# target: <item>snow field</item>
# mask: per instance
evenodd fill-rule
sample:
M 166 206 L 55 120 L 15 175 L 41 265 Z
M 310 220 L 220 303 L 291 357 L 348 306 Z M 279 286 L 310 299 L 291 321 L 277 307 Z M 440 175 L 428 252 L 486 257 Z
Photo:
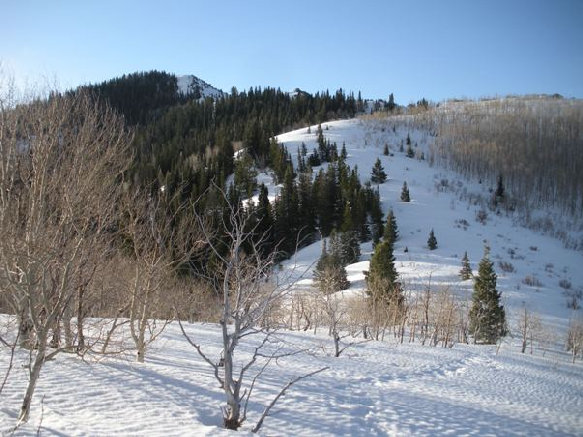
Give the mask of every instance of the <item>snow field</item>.
M 489 188 L 474 181 L 466 181 L 453 172 L 428 166 L 429 148 L 432 137 L 426 132 L 410 128 L 405 116 L 380 120 L 368 120 L 356 119 L 322 123 L 323 135 L 341 148 L 344 142 L 348 153 L 347 163 L 353 168 L 357 165 L 362 183 L 369 180 L 374 161 L 379 157 L 389 179 L 378 187 L 385 215 L 391 207 L 395 214 L 399 231 L 399 238 L 395 245 L 396 266 L 403 282 L 410 291 L 419 291 L 430 285 L 434 291 L 449 286 L 462 298 L 471 297 L 472 281 L 461 282 L 458 275 L 463 255 L 466 250 L 475 273 L 487 243 L 498 277 L 498 288 L 501 292 L 510 326 L 514 323 L 518 313 L 523 306 L 538 314 L 547 328 L 559 337 L 564 337 L 570 318 L 579 315 L 567 306 L 568 293 L 573 290 L 583 292 L 583 253 L 564 248 L 560 241 L 518 226 L 515 218 L 490 211 L 484 225 L 475 218 L 481 206 L 459 199 L 459 193 L 471 193 L 489 198 Z M 294 159 L 302 142 L 306 144 L 309 154 L 317 144 L 317 126 L 311 126 L 309 135 L 306 128 L 277 136 L 278 141 L 285 145 Z M 407 158 L 398 148 L 404 142 L 409 134 L 414 150 L 424 151 L 425 160 Z M 367 269 L 373 246 L 368 243 L 361 247 L 362 257 L 357 268 L 346 267 L 349 273 Z M 404 180 L 408 184 L 412 202 L 406 203 L 399 201 Z M 438 240 L 438 248 L 433 251 L 427 249 L 427 240 L 432 228 Z M 308 247 L 298 258 L 317 260 L 320 252 Z M 571 283 L 571 290 L 565 290 L 559 285 L 562 279 Z M 499 263 L 506 263 L 512 266 L 513 272 L 504 271 Z M 362 289 L 364 284 L 359 280 L 352 284 L 353 289 Z M 383 156 L 384 144 L 388 144 L 391 156 Z M 448 181 L 445 189 L 442 181 Z
M 456 345 L 452 348 L 431 347 L 414 344 L 397 345 L 391 341 L 360 343 L 348 349 L 338 358 L 333 357 L 331 340 L 322 328 L 318 333 L 283 331 L 275 336 L 281 341 L 271 347 L 305 352 L 272 363 L 260 379 L 249 404 L 248 421 L 238 434 L 247 435 L 265 406 L 291 378 L 328 366 L 329 370 L 297 383 L 280 400 L 264 423 L 261 435 L 313 436 L 364 435 L 378 436 L 481 435 L 521 435 L 538 436 L 581 435 L 583 431 L 583 374 L 581 363 L 570 364 L 568 356 L 519 355 L 517 348 L 505 347 L 496 355 L 495 347 Z M 16 435 L 33 435 L 39 430 L 44 435 L 97 436 L 126 435 L 170 436 L 187 435 L 223 436 L 232 434 L 222 429 L 222 393 L 209 367 L 182 336 L 177 323 L 172 323 L 143 365 L 117 357 L 95 362 L 62 354 L 46 365 L 40 379 L 31 419 Z M 26 354 L 19 353 L 8 385 L 1 396 L 0 429 L 6 433 L 14 423 L 26 380 Z M 220 357 L 220 329 L 215 325 L 187 324 L 184 329 L 213 357 Z M 238 358 L 244 359 L 252 353 L 253 341 L 241 343 Z M 7 353 L 0 354 L 2 370 L 7 364 Z

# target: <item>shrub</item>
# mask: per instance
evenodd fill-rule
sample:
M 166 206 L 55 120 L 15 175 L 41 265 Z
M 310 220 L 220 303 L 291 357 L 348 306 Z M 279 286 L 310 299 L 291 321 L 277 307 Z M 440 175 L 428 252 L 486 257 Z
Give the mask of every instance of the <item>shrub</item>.
M 488 218 L 488 214 L 484 209 L 480 209 L 476 214 L 476 221 L 477 221 L 482 224 L 486 224 Z
M 533 287 L 541 287 L 543 284 L 533 275 L 527 275 L 522 281 L 523 284 Z
M 499 261 L 498 264 L 501 270 L 507 273 L 510 273 L 515 272 L 515 269 L 512 263 L 504 261 Z

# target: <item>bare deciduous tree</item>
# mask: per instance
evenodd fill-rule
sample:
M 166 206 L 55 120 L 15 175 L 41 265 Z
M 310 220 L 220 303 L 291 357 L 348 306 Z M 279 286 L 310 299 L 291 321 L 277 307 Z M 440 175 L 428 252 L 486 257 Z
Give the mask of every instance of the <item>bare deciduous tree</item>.
M 523 305 L 523 309 L 519 310 L 516 322 L 516 328 L 522 341 L 521 349 L 521 353 L 525 353 L 528 344 L 530 343 L 531 354 L 532 354 L 534 341 L 541 330 L 541 324 L 540 319 L 537 314 L 528 309 L 526 305 Z
M 115 204 L 120 193 L 121 176 L 129 164 L 128 144 L 130 139 L 120 118 L 107 108 L 102 108 L 85 94 L 62 96 L 55 94 L 48 99 L 8 108 L 1 108 L 0 144 L 0 281 L 5 291 L 4 295 L 11 312 L 17 316 L 19 345 L 31 350 L 30 377 L 18 423 L 28 420 L 32 398 L 43 364 L 61 349 L 60 335 L 62 322 L 73 315 L 72 307 L 77 291 L 91 280 L 92 268 L 87 268 L 87 257 L 95 256 L 94 245 L 110 237 L 111 226 L 115 219 Z M 73 334 L 67 333 L 69 345 Z
M 186 211 L 186 205 L 182 204 L 171 213 L 168 204 L 173 202 L 164 202 L 161 198 L 146 194 L 129 192 L 124 194 L 122 203 L 123 219 L 123 232 L 131 248 L 131 257 L 129 281 L 121 282 L 128 299 L 129 326 L 132 339 L 136 347 L 136 360 L 144 363 L 147 346 L 159 336 L 171 319 L 171 308 L 165 305 L 164 291 L 175 282 L 177 270 L 187 264 L 192 254 L 201 246 L 203 239 L 192 214 Z
M 266 236 L 256 234 L 250 217 L 242 207 L 230 204 L 225 193 L 218 187 L 214 187 L 223 197 L 227 210 L 220 231 L 224 236 L 218 244 L 205 217 L 201 214 L 197 214 L 198 223 L 204 234 L 205 241 L 218 261 L 213 272 L 200 273 L 201 279 L 206 280 L 223 299 L 220 320 L 223 350 L 221 360 L 214 360 L 205 353 L 200 345 L 186 334 L 184 326 L 180 323 L 183 334 L 200 355 L 214 370 L 214 375 L 224 391 L 226 402 L 223 412 L 224 426 L 229 429 L 238 429 L 246 419 L 247 404 L 256 380 L 266 366 L 278 353 L 265 354 L 265 350 L 274 331 L 271 327 L 261 326 L 267 312 L 290 293 L 293 285 L 273 272 L 277 257 L 276 251 L 266 255 L 260 249 Z M 243 360 L 236 360 L 235 353 L 241 341 L 256 334 L 259 339 L 250 358 Z M 263 367 L 249 384 L 247 374 L 259 359 L 267 360 Z
M 572 355 L 572 362 L 574 363 L 577 356 L 582 354 L 583 350 L 583 320 L 580 318 L 573 318 L 570 323 L 567 334 L 567 350 L 571 351 Z

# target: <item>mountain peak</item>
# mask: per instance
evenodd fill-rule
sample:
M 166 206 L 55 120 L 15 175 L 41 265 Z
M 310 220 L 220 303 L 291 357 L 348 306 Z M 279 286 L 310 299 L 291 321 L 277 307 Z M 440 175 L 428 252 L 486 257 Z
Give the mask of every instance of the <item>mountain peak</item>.
M 182 75 L 177 77 L 178 92 L 183 95 L 191 95 L 198 96 L 198 98 L 203 99 L 207 97 L 218 98 L 222 97 L 226 94 L 221 90 L 214 87 L 203 80 L 193 75 Z

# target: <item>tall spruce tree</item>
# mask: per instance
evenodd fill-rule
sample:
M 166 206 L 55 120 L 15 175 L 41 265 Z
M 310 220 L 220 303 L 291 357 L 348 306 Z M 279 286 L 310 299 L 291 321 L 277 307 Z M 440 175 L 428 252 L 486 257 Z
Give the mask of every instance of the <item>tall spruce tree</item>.
M 388 110 L 392 112 L 395 109 L 396 105 L 394 100 L 394 96 L 393 93 L 390 93 L 388 103 Z
M 471 279 L 473 275 L 468 256 L 467 251 L 466 251 L 462 259 L 462 267 L 460 271 L 460 276 L 461 280 L 466 280 Z
M 427 245 L 430 250 L 434 250 L 437 249 L 437 240 L 435 236 L 434 231 L 435 230 L 431 229 L 427 243 Z
M 360 245 L 357 233 L 353 231 L 341 232 L 339 233 L 334 230 L 330 235 L 330 246 L 329 253 L 338 258 L 343 266 L 357 262 L 360 257 Z
M 410 143 L 407 145 L 406 156 L 409 158 L 414 158 L 415 154 L 415 153 Z
M 398 229 L 396 219 L 394 213 L 392 209 L 389 209 L 388 215 L 384 230 L 383 237 L 385 241 L 391 242 L 392 245 L 398 239 Z
M 323 240 L 322 247 L 322 254 L 316 265 L 313 275 L 313 279 L 315 284 L 322 293 L 327 294 L 346 289 L 351 285 L 347 278 L 346 270 L 340 258 L 335 253 L 329 252 L 326 247 L 326 240 Z
M 474 337 L 474 343 L 495 344 L 502 337 L 506 334 L 506 324 L 504 307 L 500 304 L 501 293 L 497 291 L 496 286 L 497 276 L 493 267 L 493 263 L 489 258 L 489 248 L 486 246 L 483 257 L 478 266 L 478 274 L 475 278 L 474 289 L 472 297 L 472 304 L 469 315 L 469 326 L 470 332 Z
M 394 263 L 395 259 L 393 253 L 393 245 L 386 241 L 381 241 L 375 247 L 366 276 L 367 288 L 368 293 L 375 301 L 389 305 L 402 305 L 403 299 L 401 285 L 398 281 L 398 275 Z
M 403 184 L 403 185 L 400 198 L 402 202 L 410 202 L 410 195 L 408 187 L 406 181 Z
M 380 158 L 377 158 L 372 170 L 371 181 L 372 183 L 377 184 L 381 184 L 385 182 L 387 178 L 387 175 L 384 169 L 380 160 Z

